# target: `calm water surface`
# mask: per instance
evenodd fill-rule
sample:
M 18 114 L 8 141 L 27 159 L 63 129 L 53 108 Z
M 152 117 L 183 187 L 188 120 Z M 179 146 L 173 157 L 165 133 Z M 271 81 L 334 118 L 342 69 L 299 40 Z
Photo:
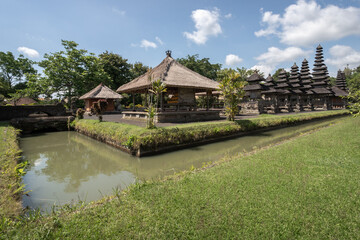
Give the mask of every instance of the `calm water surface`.
M 201 167 L 203 163 L 218 160 L 227 155 L 233 155 L 275 143 L 313 129 L 339 121 L 340 120 L 324 120 L 261 133 L 197 147 L 149 157 L 136 158 L 117 149 L 75 132 L 54 132 L 28 136 L 21 139 L 20 144 L 23 151 L 23 158 L 29 162 L 29 167 L 23 181 L 26 185 L 26 190 L 31 191 L 28 195 L 23 197 L 23 205 L 32 208 L 39 208 L 45 211 L 50 210 L 52 205 L 60 205 L 75 202 L 79 200 L 89 202 L 113 193 L 115 189 L 123 189 L 138 180 L 152 179 L 190 168 L 192 166 Z

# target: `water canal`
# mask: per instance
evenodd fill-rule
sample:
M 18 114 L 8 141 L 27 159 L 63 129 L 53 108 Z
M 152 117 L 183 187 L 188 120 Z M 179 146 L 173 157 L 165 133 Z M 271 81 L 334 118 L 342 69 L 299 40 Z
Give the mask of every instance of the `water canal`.
M 23 181 L 26 186 L 26 191 L 31 191 L 23 197 L 23 205 L 32 208 L 39 208 L 45 211 L 50 210 L 53 204 L 62 205 L 80 200 L 87 202 L 99 199 L 106 195 L 111 195 L 115 189 L 123 189 L 138 180 L 153 179 L 191 168 L 191 166 L 201 167 L 203 163 L 216 161 L 227 155 L 235 155 L 239 153 L 270 145 L 315 129 L 329 125 L 341 120 L 341 118 L 306 123 L 301 125 L 268 131 L 238 138 L 177 151 L 149 157 L 137 158 L 112 147 L 75 132 L 53 132 L 23 137 L 20 142 L 23 153 L 23 158 L 28 161 L 29 167 Z

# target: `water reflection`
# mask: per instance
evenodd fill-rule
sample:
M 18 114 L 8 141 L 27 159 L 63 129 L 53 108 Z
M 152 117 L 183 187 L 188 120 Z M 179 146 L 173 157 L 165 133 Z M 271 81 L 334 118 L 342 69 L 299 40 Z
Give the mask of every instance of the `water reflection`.
M 327 125 L 338 120 L 324 120 L 316 123 L 310 123 L 284 129 L 275 130 L 206 145 L 150 157 L 138 158 L 129 155 L 117 149 L 82 135 L 75 132 L 57 132 L 34 135 L 22 138 L 20 143 L 23 151 L 23 157 L 29 162 L 30 166 L 22 181 L 26 184 L 26 190 L 31 190 L 29 196 L 23 196 L 24 205 L 34 208 L 39 207 L 46 210 L 53 204 L 63 204 L 73 200 L 92 201 L 112 193 L 114 188 L 122 189 L 140 179 L 152 179 L 186 169 L 192 166 L 199 167 L 205 162 L 215 161 L 226 155 L 233 155 L 245 151 L 249 151 L 256 147 L 260 147 L 274 143 L 322 125 Z

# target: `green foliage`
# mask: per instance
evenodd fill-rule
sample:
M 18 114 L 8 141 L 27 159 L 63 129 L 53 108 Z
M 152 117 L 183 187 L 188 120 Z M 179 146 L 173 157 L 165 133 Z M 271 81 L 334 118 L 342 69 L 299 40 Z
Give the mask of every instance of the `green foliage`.
M 359 116 L 360 114 L 360 66 L 356 69 L 355 69 L 352 71 L 351 72 L 347 78 L 347 82 L 349 90 L 349 94 L 347 98 L 349 103 L 349 106 L 351 111 L 354 116 Z
M 140 62 L 135 62 L 132 66 L 130 71 L 131 73 L 132 79 L 134 79 L 146 73 L 149 69 L 149 67 L 144 65 Z
M 148 104 L 149 107 L 148 107 L 146 111 L 148 112 L 147 117 L 147 128 L 155 128 L 155 116 L 158 110 L 159 100 L 160 97 L 162 93 L 167 91 L 166 86 L 161 80 L 162 79 L 157 79 L 159 80 L 152 81 L 152 86 L 150 90 L 149 88 L 149 91 L 151 94 L 155 94 L 156 101 L 155 108 L 152 101 L 153 100 L 151 95 L 150 97 L 150 101 Z M 151 76 L 151 74 L 148 75 Z M 151 82 L 151 77 L 150 80 Z
M 105 100 L 99 99 L 101 100 L 97 100 L 99 101 L 93 103 L 91 108 L 90 111 L 91 109 L 91 114 L 98 116 L 99 121 L 101 122 L 102 120 L 102 115 L 104 111 L 105 113 L 107 106 L 107 101 Z
M 234 121 L 235 117 L 239 110 L 238 109 L 238 105 L 245 94 L 245 92 L 243 89 L 246 84 L 246 83 L 245 79 L 241 77 L 239 73 L 237 73 L 233 70 L 229 70 L 229 72 L 224 76 L 222 78 L 220 82 L 220 86 L 221 92 L 224 98 L 225 107 L 225 111 L 227 116 L 227 120 Z
M 10 218 L 14 219 L 21 211 L 21 194 L 23 193 L 24 185 L 21 183 L 22 177 L 25 173 L 26 162 L 19 162 L 19 157 L 21 152 L 18 144 L 17 139 L 19 132 L 15 129 L 4 122 L 0 123 L 0 207 L 0 222 L 5 220 L 4 219 Z M 1 222 L 0 225 L 0 233 L 1 231 Z
M 145 111 L 147 112 L 147 122 L 146 126 L 149 130 L 150 129 L 157 127 L 155 125 L 155 121 L 156 109 L 153 104 L 154 103 L 150 103 L 149 102 L 148 107 Z
M 45 54 L 45 59 L 38 64 L 45 69 L 43 72 L 46 76 L 50 86 L 54 89 L 54 91 L 68 98 L 68 106 L 72 109 L 72 98 L 81 96 L 102 82 L 106 83 L 109 81 L 109 77 L 100 64 L 100 59 L 95 56 L 94 54 L 90 53 L 83 49 L 77 49 L 78 44 L 72 41 L 62 40 L 62 44 L 65 49 L 66 50 L 49 54 Z
M 196 55 L 189 55 L 185 58 L 181 58 L 177 59 L 178 62 L 188 68 L 208 78 L 215 80 L 217 77 L 217 73 L 221 68 L 221 64 L 211 64 L 209 60 L 209 58 L 205 58 L 199 59 L 199 54 L 194 54 Z
M 36 70 L 33 67 L 34 62 L 28 59 L 21 55 L 16 59 L 12 52 L 0 52 L 0 93 L 8 97 L 10 93 L 14 93 L 16 90 L 12 88 L 18 83 L 26 81 L 26 74 L 36 74 Z
M 85 110 L 81 108 L 78 108 L 76 112 L 76 118 L 79 119 L 83 119 L 84 117 Z
M 103 83 L 112 89 L 116 89 L 122 85 L 132 80 L 133 76 L 131 71 L 132 65 L 127 62 L 128 60 L 123 58 L 118 54 L 112 53 L 110 53 L 107 51 L 99 55 L 100 61 L 100 63 L 105 72 L 108 74 L 110 78 L 108 82 Z
M 285 126 L 294 124 L 305 121 L 341 115 L 350 113 L 346 110 L 338 110 L 334 111 L 315 112 L 307 113 L 301 113 L 294 115 L 277 115 L 270 117 L 262 117 L 245 120 L 239 120 L 232 122 L 225 121 L 194 123 L 179 125 L 172 127 L 148 129 L 125 124 L 105 122 L 101 123 L 94 120 L 85 120 L 75 121 L 75 130 L 100 139 L 105 139 L 118 145 L 128 147 L 127 142 L 130 136 L 136 136 L 131 149 L 134 152 L 138 151 L 140 148 L 144 150 L 154 150 L 163 147 L 172 146 L 180 144 L 187 144 L 215 138 L 237 134 L 258 129 L 279 126 Z

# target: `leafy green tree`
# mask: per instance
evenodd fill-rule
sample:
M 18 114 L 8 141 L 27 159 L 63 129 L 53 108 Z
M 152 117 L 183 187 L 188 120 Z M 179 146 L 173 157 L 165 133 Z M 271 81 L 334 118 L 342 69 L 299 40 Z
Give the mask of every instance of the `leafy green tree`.
M 189 55 L 185 58 L 181 58 L 177 59 L 178 62 L 188 68 L 208 78 L 215 80 L 217 77 L 217 73 L 221 68 L 221 64 L 211 64 L 209 60 L 209 58 L 205 58 L 199 59 L 199 54 L 194 54 L 196 55 Z
M 130 72 L 131 72 L 131 76 L 133 80 L 134 79 L 146 73 L 149 69 L 149 67 L 144 65 L 140 62 L 134 62 L 136 63 L 132 64 Z
M 158 112 L 158 108 L 160 97 L 162 93 L 167 91 L 166 86 L 161 80 L 162 79 L 159 79 L 152 82 L 152 86 L 149 90 L 150 93 L 155 94 L 156 99 L 156 103 L 154 107 L 152 100 L 153 99 L 151 95 L 150 100 L 149 106 L 147 110 L 148 114 L 147 128 L 153 128 L 155 127 L 154 118 L 157 112 Z M 150 80 L 151 82 L 151 77 Z
M 27 74 L 26 79 L 27 77 L 26 88 L 21 91 L 25 94 L 23 95 L 26 96 L 33 98 L 37 98 L 41 95 L 47 99 L 51 99 L 52 95 L 55 91 L 47 77 L 45 77 L 40 74 Z
M 17 90 L 13 88 L 15 85 L 26 81 L 25 74 L 34 74 L 37 72 L 33 67 L 34 62 L 28 59 L 21 55 L 16 59 L 12 52 L 0 52 L 0 93 L 4 94 L 5 96 L 9 96 L 9 93 L 13 93 Z
M 351 74 L 351 75 L 348 76 L 347 81 L 348 86 L 349 90 L 348 100 L 350 109 L 353 115 L 355 116 L 359 116 L 360 114 L 360 70 L 359 66 L 358 68 L 353 70 Z
M 227 73 L 224 77 L 223 76 L 220 82 L 220 86 L 221 92 L 224 98 L 225 108 L 226 115 L 228 120 L 233 121 L 235 120 L 235 116 L 238 112 L 238 105 L 241 101 L 245 94 L 245 92 L 243 89 L 247 82 L 246 82 L 244 78 L 242 78 L 240 74 L 234 70 L 228 68 Z
M 237 72 L 239 73 L 240 77 L 241 80 L 246 81 L 246 79 L 254 73 L 256 72 L 262 76 L 264 75 L 263 73 L 258 71 L 259 70 L 247 69 L 243 67 L 241 68 L 237 68 Z
M 92 89 L 101 82 L 105 83 L 110 81 L 110 77 L 108 75 L 103 69 L 100 62 L 100 59 L 96 57 L 93 53 L 89 53 L 83 49 L 77 49 L 78 44 L 73 41 L 62 40 L 62 44 L 66 50 L 49 54 L 45 54 L 44 60 L 39 63 L 40 66 L 44 68 L 44 73 L 47 78 L 49 86 L 61 96 L 66 96 L 68 100 L 68 105 L 72 110 L 72 98 L 80 96 Z
M 129 60 L 122 58 L 119 54 L 111 53 L 107 51 L 99 55 L 100 60 L 102 67 L 107 74 L 109 75 L 110 79 L 111 80 L 107 83 L 103 83 L 107 85 L 112 89 L 116 89 L 122 85 L 132 80 L 132 73 L 131 71 L 132 65 L 127 62 Z

